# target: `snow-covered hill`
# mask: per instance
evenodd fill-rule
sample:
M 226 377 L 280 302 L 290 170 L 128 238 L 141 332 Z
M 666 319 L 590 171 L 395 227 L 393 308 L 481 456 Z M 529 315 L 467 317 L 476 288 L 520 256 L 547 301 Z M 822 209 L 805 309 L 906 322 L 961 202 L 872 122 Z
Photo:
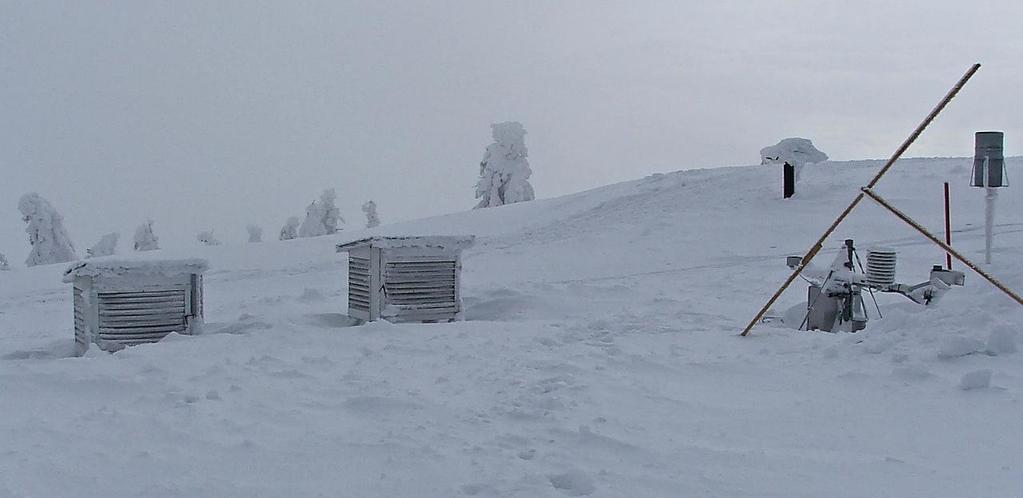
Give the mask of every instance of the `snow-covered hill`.
M 795 199 L 781 200 L 779 171 L 772 167 L 723 168 L 658 175 L 564 197 L 439 217 L 331 237 L 196 249 L 190 255 L 209 258 L 213 267 L 206 280 L 207 332 L 108 354 L 92 350 L 83 358 L 68 357 L 72 342 L 70 289 L 60 282 L 61 265 L 0 273 L 0 497 L 77 496 L 1013 496 L 1023 492 L 1023 418 L 1019 417 L 1023 380 L 1020 354 L 941 354 L 982 348 L 991 335 L 1012 336 L 1023 327 L 1023 310 L 974 274 L 930 310 L 898 297 L 880 296 L 884 317 L 857 334 L 808 333 L 765 323 L 744 339 L 736 335 L 788 273 L 784 256 L 802 253 L 879 167 L 880 160 L 807 166 Z M 449 324 L 346 326 L 345 259 L 332 246 L 371 234 L 477 234 L 479 243 L 465 254 L 463 291 L 467 321 Z M 935 231 L 942 226 L 942 181 L 952 180 L 954 244 L 979 261 L 983 244 L 983 193 L 968 188 L 969 159 L 913 159 L 901 161 L 877 190 Z M 899 249 L 899 281 L 918 283 L 945 255 L 867 200 L 837 232 L 821 262 L 827 262 L 845 237 Z M 1011 187 L 1000 196 L 994 272 L 1010 286 L 1023 290 L 1023 200 Z M 990 388 L 963 390 L 962 375 L 987 368 L 993 372 Z M 777 315 L 805 300 L 805 285 L 797 282 L 778 304 Z

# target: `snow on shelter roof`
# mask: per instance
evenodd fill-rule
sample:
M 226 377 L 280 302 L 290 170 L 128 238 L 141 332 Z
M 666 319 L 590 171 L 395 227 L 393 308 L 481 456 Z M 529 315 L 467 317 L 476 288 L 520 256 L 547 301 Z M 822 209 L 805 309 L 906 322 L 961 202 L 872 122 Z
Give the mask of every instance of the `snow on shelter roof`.
M 475 237 L 471 235 L 467 236 L 407 236 L 385 237 L 370 237 L 336 245 L 337 252 L 346 252 L 353 249 L 365 247 L 390 248 L 408 248 L 419 247 L 449 250 L 462 250 L 473 245 Z
M 200 274 L 206 271 L 209 266 L 207 260 L 199 258 L 179 259 L 161 259 L 112 257 L 114 258 L 98 258 L 74 262 L 64 273 L 63 282 L 70 283 L 75 277 L 84 276 L 93 277 L 105 275 L 135 274 L 164 275 Z

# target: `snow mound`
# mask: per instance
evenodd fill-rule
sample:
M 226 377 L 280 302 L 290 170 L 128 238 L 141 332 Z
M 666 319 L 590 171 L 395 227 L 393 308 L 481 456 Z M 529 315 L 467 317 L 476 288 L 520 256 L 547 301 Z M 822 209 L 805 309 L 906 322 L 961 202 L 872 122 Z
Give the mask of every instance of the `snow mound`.
M 972 371 L 963 375 L 960 381 L 960 388 L 964 390 L 970 390 L 987 388 L 989 387 L 992 374 L 992 370 L 988 369 L 984 369 L 980 370 Z
M 760 152 L 761 164 L 781 164 L 787 162 L 793 166 L 799 166 L 811 163 L 816 163 L 823 162 L 828 160 L 828 156 L 824 153 L 820 151 L 813 145 L 811 140 L 803 138 L 787 138 L 782 140 L 777 144 L 763 148 Z

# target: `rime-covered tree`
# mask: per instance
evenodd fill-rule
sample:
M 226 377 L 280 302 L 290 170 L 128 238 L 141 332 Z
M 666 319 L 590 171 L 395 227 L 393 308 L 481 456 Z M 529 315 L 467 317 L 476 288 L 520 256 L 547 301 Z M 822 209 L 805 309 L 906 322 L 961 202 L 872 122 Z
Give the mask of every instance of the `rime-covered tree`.
M 86 250 L 87 258 L 96 257 L 109 256 L 115 254 L 117 245 L 119 238 L 119 233 L 113 232 L 103 235 L 101 238 L 94 246 Z
M 320 199 L 319 208 L 322 212 L 322 224 L 327 234 L 334 234 L 341 229 L 341 225 L 344 223 L 344 219 L 340 216 L 340 212 L 336 205 L 336 200 L 337 196 L 334 188 L 323 190 Z
M 134 250 L 139 251 L 147 251 L 159 249 L 158 239 L 153 232 L 153 220 L 148 220 L 136 228 L 133 239 L 134 241 Z
M 291 240 L 298 237 L 298 228 L 300 224 L 299 218 L 295 216 L 287 218 L 286 222 L 280 231 L 279 240 Z
M 483 159 L 480 164 L 480 175 L 476 187 L 476 197 L 479 201 L 475 208 L 477 209 L 533 200 L 535 196 L 532 186 L 528 182 L 531 172 L 527 158 L 528 152 L 524 142 L 526 131 L 518 121 L 491 124 L 494 143 L 487 146 Z
M 323 223 L 325 215 L 323 208 L 318 202 L 314 201 L 306 208 L 306 218 L 302 223 L 298 230 L 298 236 L 303 238 L 321 236 L 327 234 L 327 230 Z
M 3 253 L 0 253 L 0 271 L 5 271 L 10 269 L 9 263 L 6 257 Z
M 362 209 L 366 216 L 366 228 L 373 228 L 381 224 L 378 216 L 376 204 L 372 199 L 362 205 Z
M 26 230 L 32 249 L 25 263 L 29 266 L 45 264 L 63 263 L 77 259 L 73 245 L 63 225 L 62 217 L 47 200 L 35 193 L 31 193 L 23 195 L 19 201 L 19 209 L 27 225 Z
M 262 238 L 263 230 L 260 226 L 250 224 L 246 227 L 248 234 L 248 243 L 257 243 L 262 242 Z
M 197 234 L 197 240 L 202 244 L 206 246 L 213 246 L 220 245 L 220 241 L 216 238 L 213 232 L 213 229 L 209 229 L 211 230 L 204 231 Z

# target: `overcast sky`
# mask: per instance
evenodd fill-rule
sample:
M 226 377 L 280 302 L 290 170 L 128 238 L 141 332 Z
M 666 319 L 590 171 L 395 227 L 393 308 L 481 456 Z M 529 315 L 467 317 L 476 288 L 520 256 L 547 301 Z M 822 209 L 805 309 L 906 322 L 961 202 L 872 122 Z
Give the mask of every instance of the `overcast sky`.
M 122 232 L 122 251 L 129 247 L 133 227 L 150 216 L 160 237 L 191 243 L 197 231 L 212 228 L 224 242 L 245 240 L 245 224 L 258 223 L 273 237 L 289 215 L 299 215 L 324 187 L 335 187 L 349 227 L 364 223 L 359 205 L 375 198 L 384 222 L 461 210 L 473 206 L 473 187 L 492 122 L 515 120 L 525 124 L 536 195 L 549 197 L 662 171 L 759 163 L 758 149 L 789 136 L 807 137 L 834 159 L 886 158 L 973 61 L 985 65 L 963 93 L 908 155 L 915 156 L 971 155 L 973 130 L 1004 129 L 1008 154 L 1019 155 L 1023 48 L 1020 38 L 1023 2 L 882 1 L 441 1 L 90 1 L 0 0 L 0 248 L 19 266 L 28 251 L 16 201 L 21 194 L 37 190 L 63 213 L 80 255 L 106 231 Z

